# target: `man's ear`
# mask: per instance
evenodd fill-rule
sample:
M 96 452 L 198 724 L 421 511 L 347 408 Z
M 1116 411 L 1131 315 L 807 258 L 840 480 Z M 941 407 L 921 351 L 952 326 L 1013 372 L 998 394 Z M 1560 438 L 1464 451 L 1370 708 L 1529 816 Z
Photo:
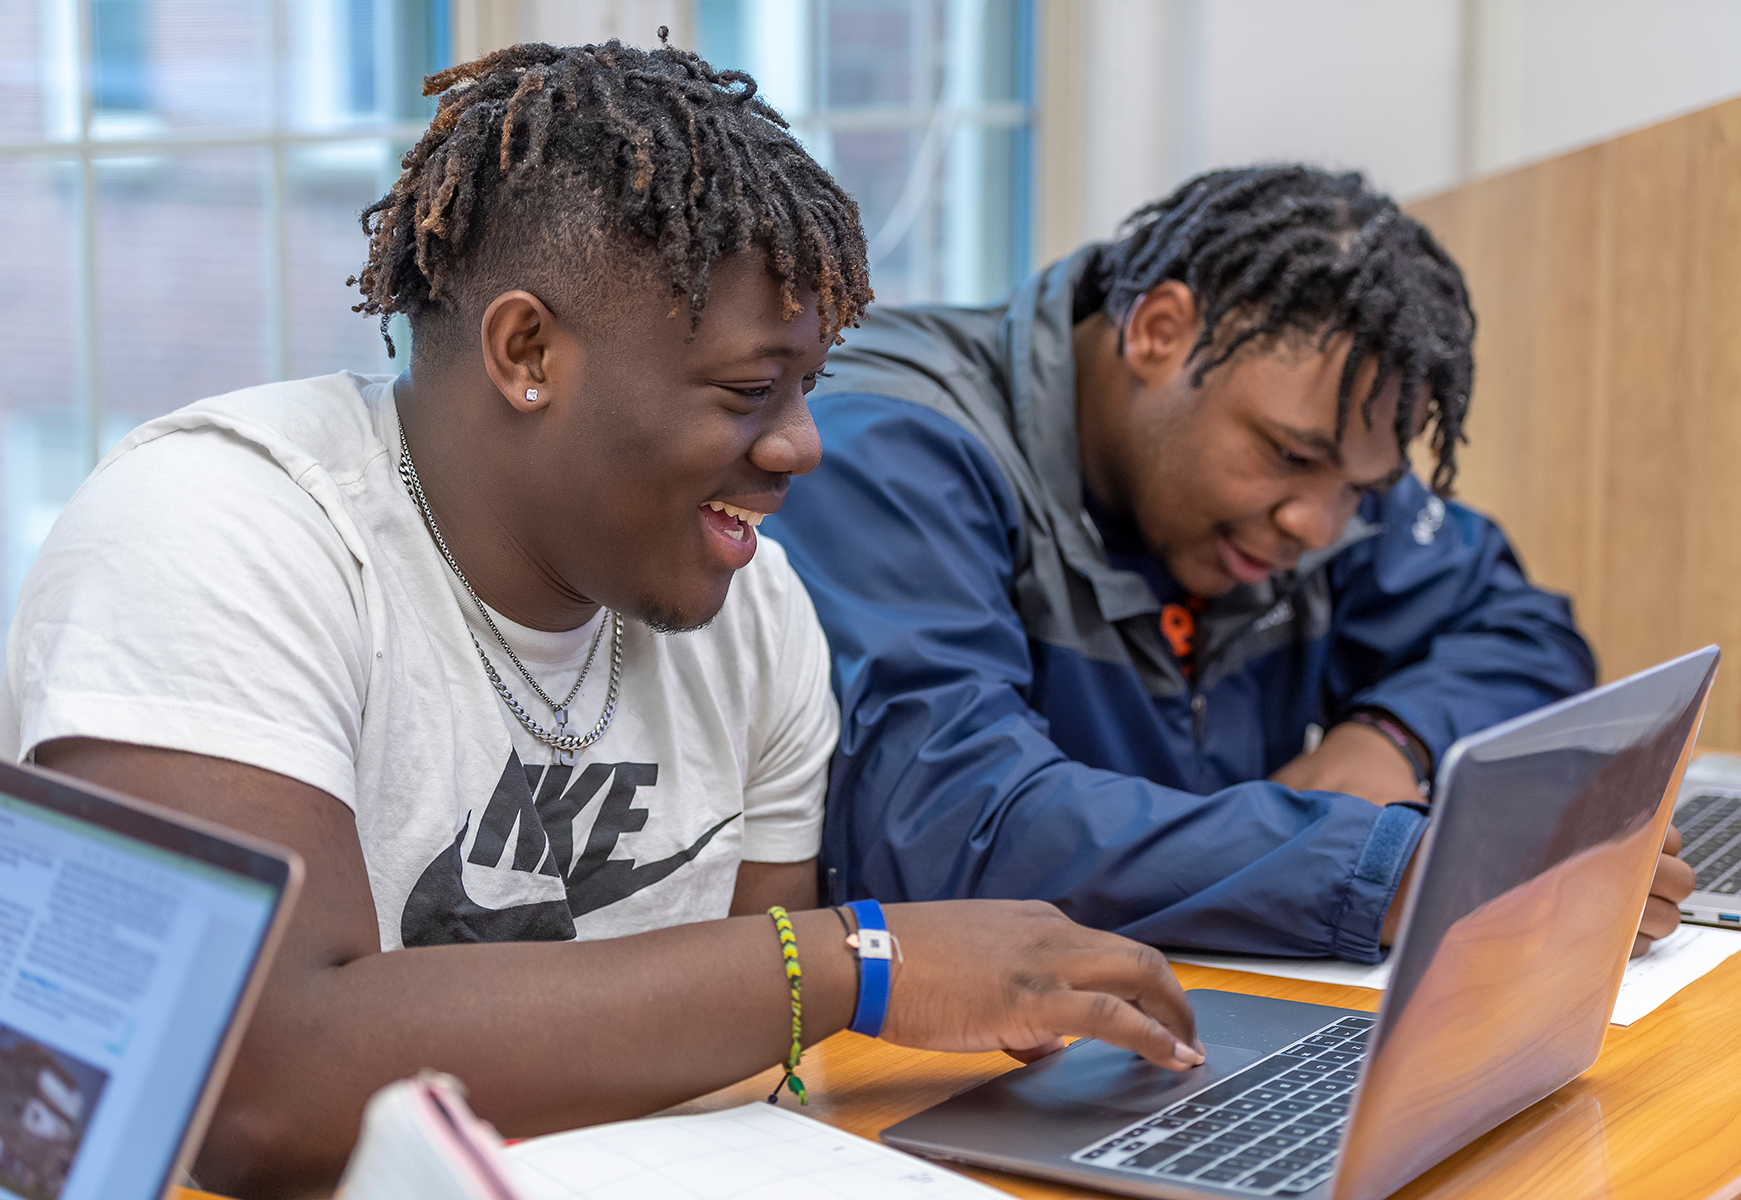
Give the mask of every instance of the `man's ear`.
M 549 372 L 555 348 L 556 319 L 549 309 L 535 296 L 525 290 L 512 290 L 497 296 L 487 308 L 481 320 L 480 335 L 485 368 L 499 392 L 510 405 L 520 412 L 542 411 L 550 402 Z
M 1121 355 L 1129 368 L 1148 386 L 1160 386 L 1183 370 L 1198 336 L 1200 322 L 1192 292 L 1182 281 L 1166 280 L 1140 296 L 1130 308 L 1123 331 Z

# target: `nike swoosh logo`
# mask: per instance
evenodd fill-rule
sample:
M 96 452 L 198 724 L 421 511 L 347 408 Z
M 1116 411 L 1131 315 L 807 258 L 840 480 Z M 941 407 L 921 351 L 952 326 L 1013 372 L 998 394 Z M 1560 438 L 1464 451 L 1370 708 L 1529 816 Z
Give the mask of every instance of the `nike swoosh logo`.
M 519 941 L 567 941 L 575 938 L 573 918 L 566 903 L 556 900 L 492 910 L 474 903 L 464 890 L 461 849 L 470 827 L 470 815 L 452 844 L 427 867 L 407 898 L 401 920 L 401 942 L 405 947 Z
M 716 824 L 685 850 L 648 864 L 639 865 L 632 859 L 608 859 L 584 876 L 577 869 L 568 886 L 567 903 L 575 918 L 617 902 L 637 892 L 660 882 L 697 856 L 720 830 L 741 814 L 734 814 Z

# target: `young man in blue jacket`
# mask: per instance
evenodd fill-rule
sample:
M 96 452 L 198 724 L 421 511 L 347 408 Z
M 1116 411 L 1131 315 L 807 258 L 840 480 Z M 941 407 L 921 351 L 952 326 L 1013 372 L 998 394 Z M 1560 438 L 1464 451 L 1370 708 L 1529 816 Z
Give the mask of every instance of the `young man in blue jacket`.
M 1565 599 L 1532 587 L 1498 526 L 1447 497 L 1469 394 L 1474 320 L 1459 270 L 1426 230 L 1356 176 L 1285 167 L 1213 172 L 1134 214 L 1121 241 L 1084 247 L 989 308 L 875 308 L 831 359 L 832 375 L 812 397 L 824 460 L 769 523 L 811 593 L 831 644 L 844 725 L 832 775 L 823 849 L 838 894 L 900 900 L 989 895 L 1045 898 L 1080 920 L 1156 945 L 1377 961 L 1397 918 L 1395 901 L 1422 829 L 1434 764 L 1456 738 L 1592 685 L 1595 666 Z M 1692 873 L 1666 855 L 1636 948 L 1673 929 Z M 1409 472 L 1409 446 L 1429 434 L 1431 491 Z

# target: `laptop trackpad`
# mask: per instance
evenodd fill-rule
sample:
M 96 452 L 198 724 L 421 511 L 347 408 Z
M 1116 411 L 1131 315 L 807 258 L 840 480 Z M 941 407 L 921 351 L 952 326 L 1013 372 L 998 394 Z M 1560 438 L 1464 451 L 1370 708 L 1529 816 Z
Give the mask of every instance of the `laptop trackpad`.
M 1006 1093 L 1007 1098 L 1030 1110 L 1043 1110 L 1056 1115 L 1103 1115 L 1124 1120 L 1155 1111 L 1236 1072 L 1265 1056 L 1262 1051 L 1212 1044 L 1206 1045 L 1207 1060 L 1203 1066 L 1181 1073 L 1154 1066 L 1134 1053 L 1086 1038 L 1059 1053 L 1019 1071 L 1012 1072 L 977 1090 Z
M 1045 1059 L 972 1088 L 883 1132 L 883 1141 L 913 1151 L 1003 1165 L 1010 1162 L 1061 1159 L 1113 1131 L 1227 1077 L 1265 1056 L 1260 1050 L 1208 1044 L 1205 1065 L 1180 1074 L 1153 1066 L 1133 1053 L 1086 1038 Z

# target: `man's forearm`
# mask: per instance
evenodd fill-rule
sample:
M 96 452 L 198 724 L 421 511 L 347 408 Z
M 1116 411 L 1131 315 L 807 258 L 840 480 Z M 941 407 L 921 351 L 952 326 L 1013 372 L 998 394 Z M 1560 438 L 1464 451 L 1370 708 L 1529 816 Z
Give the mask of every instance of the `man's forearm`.
M 1312 752 L 1297 756 L 1270 776 L 1272 780 L 1299 791 L 1334 791 L 1356 796 L 1379 805 L 1400 801 L 1421 802 L 1415 770 L 1406 755 L 1383 733 L 1368 726 L 1347 722 L 1333 726 Z
M 1004 721 L 983 735 L 940 746 L 899 730 L 866 731 L 864 752 L 847 744 L 832 783 L 826 856 L 847 868 L 849 893 L 892 899 L 936 899 L 975 896 L 1031 896 L 1059 904 L 1073 919 L 1156 945 L 1278 955 L 1336 955 L 1355 942 L 1378 946 L 1378 919 L 1349 921 L 1363 906 L 1348 903 L 1349 880 L 1379 817 L 1371 805 L 1344 797 L 1309 797 L 1255 780 L 1203 797 L 1069 761 L 1031 725 Z M 934 707 L 960 713 L 964 706 L 936 702 Z
M 443 946 L 381 952 L 366 866 L 349 810 L 330 796 L 300 782 L 236 762 L 89 739 L 66 739 L 38 747 L 39 763 L 285 844 L 304 858 L 309 876 L 206 1139 L 198 1171 L 202 1182 L 223 1192 L 253 1196 L 327 1194 L 350 1151 L 367 1097 L 384 1084 L 431 1066 L 465 1080 L 479 1111 L 510 1134 L 523 1134 L 645 1113 L 750 1075 L 786 1057 L 791 1035 L 789 998 L 775 927 L 765 914 L 705 923 L 594 943 L 518 943 Z M 793 915 L 804 974 L 804 1034 L 812 1041 L 846 1025 L 857 989 L 853 965 L 834 914 L 817 911 Z
M 36 746 L 38 763 L 278 842 L 303 856 L 308 877 L 201 1155 L 201 1181 L 222 1191 L 261 1197 L 326 1194 L 356 1137 L 366 1098 L 383 1084 L 424 1067 L 444 1068 L 467 1082 L 480 1112 L 510 1133 L 529 1133 L 646 1112 L 735 1081 L 787 1057 L 792 1043 L 790 995 L 775 929 L 764 914 L 698 924 L 602 942 L 441 946 L 381 952 L 370 875 L 350 808 L 308 783 L 232 760 L 92 739 L 68 738 Z M 902 905 L 887 911 L 890 932 L 907 950 L 894 969 L 881 1036 L 905 1045 L 952 1050 L 1032 1049 L 1066 1035 L 1097 1037 L 1176 1071 L 1200 1064 L 1189 1006 L 1158 953 L 1072 924 L 1050 905 L 991 901 L 968 905 Z M 857 999 L 857 977 L 841 924 L 828 911 L 793 915 L 803 979 L 804 1036 L 810 1042 L 843 1028 Z
M 202 1154 L 199 1177 L 209 1185 L 253 1195 L 294 1195 L 331 1186 L 355 1140 L 363 1105 L 376 1088 L 430 1066 L 465 1080 L 476 1111 L 513 1137 L 648 1113 L 753 1074 L 785 1058 L 791 1043 L 789 998 L 774 925 L 766 916 L 702 923 L 597 943 L 467 945 L 377 953 L 325 969 L 305 970 L 294 960 L 276 968 L 302 977 L 278 981 L 255 1016 Z M 812 1042 L 846 1026 L 857 990 L 853 966 L 835 915 L 822 910 L 792 915 L 802 961 L 805 1042 Z

